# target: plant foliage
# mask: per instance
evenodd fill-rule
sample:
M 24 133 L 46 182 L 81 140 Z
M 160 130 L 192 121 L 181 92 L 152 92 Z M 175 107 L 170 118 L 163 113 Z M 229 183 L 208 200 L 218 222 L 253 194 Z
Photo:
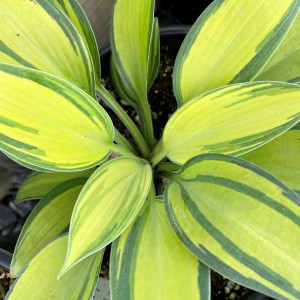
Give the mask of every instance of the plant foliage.
M 159 26 L 154 14 L 154 0 L 115 0 L 111 28 L 111 72 L 116 90 L 122 98 L 132 105 L 139 117 L 139 125 L 135 124 L 101 83 L 101 69 L 97 45 L 90 25 L 77 0 L 0 0 L 0 150 L 18 163 L 35 170 L 23 183 L 16 200 L 41 199 L 29 217 L 22 231 L 13 256 L 11 275 L 17 278 L 6 299 L 92 299 L 104 248 L 112 242 L 111 259 L 111 290 L 113 299 L 197 299 L 210 300 L 210 268 L 232 280 L 277 299 L 300 299 L 300 168 L 299 153 L 300 89 L 298 85 L 300 76 L 299 18 L 300 0 L 216 0 L 202 13 L 185 38 L 175 61 L 173 85 L 178 107 L 167 123 L 159 141 L 154 133 L 147 94 L 152 85 L 159 66 Z M 114 127 L 109 116 L 97 101 L 99 97 L 114 110 L 131 134 L 132 142 L 128 141 Z

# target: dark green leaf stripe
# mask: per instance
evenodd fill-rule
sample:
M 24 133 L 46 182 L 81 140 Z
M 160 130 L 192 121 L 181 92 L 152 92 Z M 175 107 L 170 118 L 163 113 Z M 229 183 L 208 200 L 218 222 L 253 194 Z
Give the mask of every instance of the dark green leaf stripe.
M 35 254 L 54 238 L 60 234 L 69 224 L 74 206 L 80 192 L 87 179 L 88 178 L 76 178 L 65 182 L 51 190 L 36 206 L 26 221 L 19 238 L 15 249 L 11 267 L 11 273 L 13 277 L 18 276 L 20 272 Z
M 86 178 L 86 181 L 90 177 L 95 170 L 95 168 L 78 172 L 53 172 L 48 173 L 34 172 L 27 176 L 25 180 L 18 191 L 15 201 L 18 203 L 27 200 L 38 199 L 44 196 L 53 189 L 64 182 L 72 179 L 81 178 Z
M 272 175 L 260 168 L 243 160 L 233 157 L 214 154 L 204 154 L 189 160 L 182 168 L 178 174 L 170 172 L 172 182 L 165 193 L 165 204 L 169 220 L 173 229 L 186 246 L 201 260 L 209 266 L 227 277 L 251 288 L 280 299 L 298 299 L 300 295 L 298 274 L 300 267 L 299 253 L 300 247 L 298 236 L 300 232 L 300 197 Z M 184 210 L 184 218 L 181 216 Z
M 11 49 L 2 41 L 0 39 L 0 51 L 7 55 L 20 64 L 26 67 L 32 68 L 35 69 L 39 69 L 37 68 L 29 62 L 27 61 L 16 53 Z
M 230 83 L 236 83 L 240 82 L 251 81 L 257 74 L 261 69 L 268 59 L 275 51 L 279 45 L 282 38 L 286 34 L 288 30 L 291 26 L 291 20 L 294 20 L 298 13 L 300 8 L 300 0 L 294 0 L 290 7 L 280 21 L 277 27 L 275 27 L 273 31 L 269 33 L 269 36 L 256 47 L 258 52 L 253 58 L 240 72 L 240 73 L 235 76 Z
M 162 200 L 153 196 L 149 197 L 144 206 L 135 220 L 112 245 L 111 260 L 111 279 L 112 295 L 113 299 L 140 299 L 149 300 L 162 298 L 167 299 L 200 299 L 205 300 L 209 299 L 210 289 L 210 282 L 209 269 L 195 258 L 178 240 L 169 226 Z M 189 274 L 189 282 L 184 281 L 186 274 Z M 172 278 L 171 282 L 168 278 Z

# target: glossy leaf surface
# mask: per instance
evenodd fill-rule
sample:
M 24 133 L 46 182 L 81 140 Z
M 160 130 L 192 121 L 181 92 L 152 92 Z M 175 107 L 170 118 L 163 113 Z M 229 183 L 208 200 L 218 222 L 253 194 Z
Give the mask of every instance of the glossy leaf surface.
M 109 154 L 113 139 L 113 128 L 110 118 L 101 106 L 93 99 L 84 92 L 67 82 L 51 75 L 26 68 L 4 64 L 0 64 L 0 83 L 1 87 L 0 94 L 0 148 L 12 156 L 17 158 L 19 163 L 24 162 L 41 168 L 55 171 L 80 170 L 89 168 L 98 164 L 105 160 Z
M 181 105 L 207 91 L 230 84 L 251 81 L 267 62 L 286 34 L 298 12 L 300 4 L 300 0 L 263 0 L 258 2 L 246 0 L 215 0 L 202 14 L 193 26 L 183 43 L 176 59 L 173 84 L 178 104 Z
M 216 153 L 236 155 L 240 155 L 261 146 L 282 133 L 291 127 L 300 120 L 300 87 L 296 85 L 272 82 L 256 83 L 250 83 L 238 84 L 225 87 L 209 92 L 187 103 L 175 112 L 166 125 L 163 136 L 163 143 L 166 154 L 173 161 L 182 164 L 192 157 L 202 153 Z
M 86 181 L 90 177 L 95 170 L 95 168 L 77 172 L 53 172 L 48 173 L 34 172 L 27 176 L 21 185 L 17 193 L 16 200 L 14 201 L 18 203 L 26 200 L 39 199 L 43 197 L 54 188 L 60 184 L 69 180 L 79 178 L 86 178 Z
M 263 168 L 282 181 L 291 188 L 300 194 L 300 157 L 299 153 L 300 147 L 300 123 L 279 137 L 275 139 L 269 143 L 240 157 L 259 166 Z
M 92 299 L 94 290 L 98 279 L 99 268 L 101 261 L 103 252 L 101 251 L 89 257 L 75 267 L 58 281 L 57 278 L 58 273 L 64 261 L 67 249 L 68 237 L 69 236 L 65 235 L 56 239 L 50 243 L 37 254 L 30 262 L 25 270 L 15 282 L 5 299 L 10 300 L 30 299 L 33 300 L 47 300 L 51 299 L 60 300 L 73 299 L 88 300 Z M 42 272 L 43 276 L 37 276 L 37 274 L 41 274 Z
M 184 246 L 178 239 L 172 230 L 168 222 L 162 199 L 148 199 L 143 208 L 135 220 L 121 235 L 117 240 L 113 242 L 111 255 L 110 272 L 110 276 L 112 292 L 112 298 L 117 300 L 136 299 L 150 300 L 155 299 L 198 299 L 207 300 L 210 292 L 210 280 L 209 269 L 195 258 Z
M 278 299 L 300 299 L 300 239 L 300 197 L 276 178 L 262 169 L 239 158 L 215 154 L 207 154 L 198 156 L 190 160 L 184 165 L 179 173 L 171 176 L 172 182 L 165 193 L 165 202 L 168 218 L 174 231 L 189 250 L 207 265 L 229 279 Z
M 70 226 L 69 248 L 67 258 L 61 274 L 65 273 L 69 269 L 83 259 L 104 247 L 118 237 L 128 226 L 133 220 L 143 204 L 148 193 L 152 178 L 152 171 L 149 165 L 129 157 L 121 157 L 112 160 L 104 164 L 96 170 L 84 187 L 77 201 L 74 209 Z
M 80 192 L 87 179 L 85 178 L 77 178 L 63 183 L 52 190 L 37 204 L 26 221 L 23 228 L 14 251 L 14 254 L 11 266 L 11 276 L 16 277 L 37 252 L 53 239 L 63 232 L 69 225 L 73 209 Z
M 49 73 L 69 81 L 85 91 L 93 97 L 95 94 L 93 67 L 88 48 L 83 38 L 78 30 L 65 14 L 56 6 L 52 0 L 37 0 L 33 1 L 15 0 L 0 0 L 0 62 L 25 66 Z

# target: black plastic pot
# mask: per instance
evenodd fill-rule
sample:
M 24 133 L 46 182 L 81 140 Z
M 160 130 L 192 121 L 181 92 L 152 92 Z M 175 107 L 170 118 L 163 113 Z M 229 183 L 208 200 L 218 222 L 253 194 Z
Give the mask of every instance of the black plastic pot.
M 9 272 L 10 268 L 11 261 L 12 257 L 12 254 L 2 249 L 0 249 L 0 268 L 3 268 L 5 271 Z

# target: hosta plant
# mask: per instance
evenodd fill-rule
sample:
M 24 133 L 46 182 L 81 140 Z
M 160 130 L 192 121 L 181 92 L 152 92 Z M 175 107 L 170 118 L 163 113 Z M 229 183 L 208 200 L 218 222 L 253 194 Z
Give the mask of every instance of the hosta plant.
M 299 156 L 300 84 L 300 19 L 298 15 L 300 0 L 215 0 L 198 19 L 183 42 L 175 62 L 173 83 L 178 109 L 170 118 L 160 137 L 154 135 L 147 94 L 155 78 L 159 63 L 159 27 L 153 11 L 154 0 L 115 0 L 111 27 L 111 73 L 116 90 L 137 112 L 141 124 L 137 126 L 102 85 L 98 49 L 88 21 L 76 0 L 0 0 L 0 149 L 18 163 L 35 170 L 21 187 L 16 200 L 41 199 L 26 222 L 16 246 L 11 267 L 11 275 L 17 278 L 6 299 L 92 299 L 104 248 L 111 243 L 110 282 L 113 299 L 210 299 L 210 268 L 243 285 L 278 299 L 300 299 L 300 196 L 300 160 Z M 133 137 L 129 142 L 115 128 L 105 110 L 97 101 L 97 96 L 115 111 Z

